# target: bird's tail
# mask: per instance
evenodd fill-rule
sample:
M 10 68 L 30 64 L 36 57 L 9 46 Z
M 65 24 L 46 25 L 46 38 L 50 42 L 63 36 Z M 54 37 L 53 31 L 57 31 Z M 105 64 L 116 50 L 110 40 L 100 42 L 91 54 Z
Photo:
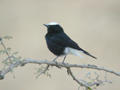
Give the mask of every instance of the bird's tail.
M 78 49 L 68 48 L 65 50 L 71 54 L 82 57 L 81 52 L 95 59 L 97 59 L 97 58 L 86 51 L 80 48 Z
M 81 50 L 82 52 L 87 55 L 95 59 L 96 59 L 98 58 L 92 55 L 86 51 L 82 49 Z

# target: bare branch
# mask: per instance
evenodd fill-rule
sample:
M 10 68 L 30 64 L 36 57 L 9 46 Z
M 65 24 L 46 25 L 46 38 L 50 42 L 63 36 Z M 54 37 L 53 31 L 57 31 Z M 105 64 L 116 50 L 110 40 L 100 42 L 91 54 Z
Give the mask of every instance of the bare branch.
M 7 69 L 2 71 L 0 75 L 4 75 L 3 76 L 12 70 L 16 67 L 18 66 L 22 66 L 29 63 L 38 64 L 46 64 L 52 66 L 57 66 L 58 68 L 58 66 L 66 68 L 86 68 L 90 69 L 101 70 L 106 72 L 111 73 L 115 75 L 120 76 L 120 73 L 116 72 L 112 70 L 101 67 L 94 65 L 86 64 L 86 65 L 72 64 L 57 62 L 57 63 L 53 61 L 43 60 L 38 60 L 30 59 L 26 59 L 22 61 L 18 61 L 15 63 L 10 65 Z
M 87 88 L 89 88 L 89 87 L 86 82 L 85 84 L 84 82 L 77 79 L 73 74 L 70 68 L 67 68 L 67 71 L 68 73 L 73 79 L 74 80 L 81 86 L 83 86 Z
M 76 64 L 70 64 L 66 63 L 58 62 L 57 63 L 53 61 L 43 60 L 36 60 L 30 59 L 26 59 L 21 63 L 25 64 L 29 63 L 40 64 L 47 64 L 53 66 L 58 66 L 67 68 L 71 67 L 69 68 L 85 68 L 99 70 L 103 71 L 114 74 L 118 76 L 120 76 L 120 73 L 114 71 L 109 69 L 106 69 L 106 68 L 94 65 L 86 64 L 82 65 Z
M 38 65 L 45 64 L 47 65 L 45 69 L 40 73 L 40 75 L 44 73 L 48 70 L 49 66 L 56 66 L 57 68 L 61 67 L 62 68 L 66 68 L 68 72 L 68 73 L 73 79 L 74 80 L 81 86 L 83 86 L 87 89 L 85 90 L 91 90 L 91 88 L 89 87 L 96 85 L 96 86 L 103 83 L 102 81 L 98 80 L 95 82 L 89 83 L 83 80 L 79 80 L 74 76 L 72 70 L 71 72 L 71 68 L 84 68 L 98 70 L 99 72 L 99 70 L 114 74 L 114 75 L 119 76 L 120 76 L 120 73 L 114 71 L 109 69 L 104 68 L 99 66 L 87 64 L 86 65 L 72 64 L 65 63 L 52 61 L 44 60 L 39 60 L 29 59 L 25 59 L 22 61 L 17 61 L 9 66 L 8 68 L 0 71 L 0 79 L 3 79 L 7 73 L 8 73 L 14 69 L 15 68 L 19 66 L 23 66 L 30 63 L 35 64 L 40 64 Z

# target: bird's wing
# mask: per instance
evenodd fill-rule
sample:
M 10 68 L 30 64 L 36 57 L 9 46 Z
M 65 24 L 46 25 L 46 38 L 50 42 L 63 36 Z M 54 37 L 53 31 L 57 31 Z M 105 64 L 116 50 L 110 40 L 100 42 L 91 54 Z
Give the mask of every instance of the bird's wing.
M 52 40 L 52 41 L 58 45 L 65 47 L 70 47 L 76 49 L 80 50 L 79 49 L 81 48 L 76 44 L 78 43 L 76 43 L 69 37 L 64 33 L 60 33 L 55 35 L 51 38 Z
M 92 55 L 83 49 L 79 47 L 77 43 L 73 41 L 70 37 L 63 32 L 58 34 L 57 34 L 52 37 L 51 40 L 52 42 L 59 46 L 66 47 L 68 47 L 76 49 L 82 51 L 83 53 L 96 59 L 96 57 Z

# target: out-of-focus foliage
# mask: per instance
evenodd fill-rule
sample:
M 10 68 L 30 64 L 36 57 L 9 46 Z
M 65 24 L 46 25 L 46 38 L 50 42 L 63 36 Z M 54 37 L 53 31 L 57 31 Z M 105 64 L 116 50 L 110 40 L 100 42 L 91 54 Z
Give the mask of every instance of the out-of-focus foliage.
M 21 56 L 19 56 L 17 51 L 12 51 L 11 47 L 5 45 L 6 42 L 7 44 L 7 40 L 9 40 L 13 38 L 12 36 L 2 36 L 4 37 L 0 37 L 0 48 L 1 46 L 0 51 L 0 55 L 3 55 L 4 56 L 2 60 L 3 65 L 4 63 L 4 68 L 8 67 L 10 64 L 14 63 L 19 60 L 22 60 Z

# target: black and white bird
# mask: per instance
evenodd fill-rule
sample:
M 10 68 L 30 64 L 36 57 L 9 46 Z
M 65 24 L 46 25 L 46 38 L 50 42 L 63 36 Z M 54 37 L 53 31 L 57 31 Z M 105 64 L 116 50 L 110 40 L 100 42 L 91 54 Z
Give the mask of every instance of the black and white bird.
M 68 54 L 72 54 L 77 56 L 81 56 L 81 55 L 80 51 L 81 52 L 95 59 L 97 59 L 97 58 L 86 51 L 78 46 L 78 44 L 71 39 L 64 31 L 63 29 L 58 23 L 54 22 L 51 22 L 47 24 L 43 24 L 47 27 L 47 32 L 46 36 L 45 36 L 48 48 L 51 52 L 57 56 L 54 60 L 56 60 L 59 56 L 63 56 L 63 55 L 65 56 L 63 61 L 63 63 L 65 59 Z

